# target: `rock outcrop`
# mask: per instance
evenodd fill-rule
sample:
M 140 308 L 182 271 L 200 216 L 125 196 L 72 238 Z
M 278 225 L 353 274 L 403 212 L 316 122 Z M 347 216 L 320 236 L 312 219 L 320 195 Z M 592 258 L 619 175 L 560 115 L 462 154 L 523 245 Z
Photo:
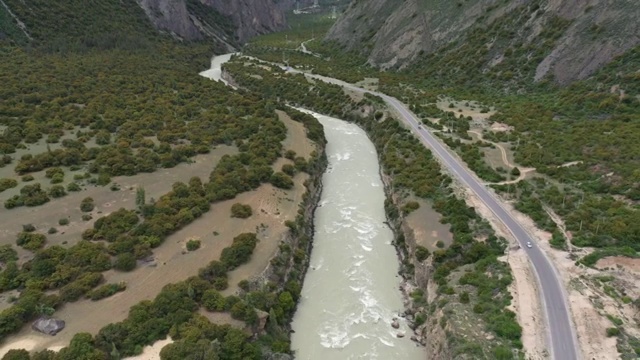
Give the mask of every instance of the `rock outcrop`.
M 222 0 L 136 0 L 158 30 L 166 31 L 179 38 L 186 40 L 199 40 L 210 38 L 223 43 L 230 49 L 238 46 L 254 36 L 280 30 L 286 27 L 286 21 L 283 10 L 272 0 L 236 0 L 232 1 Z
M 435 0 L 431 1 L 417 0 L 396 1 L 388 0 L 369 0 L 365 1 L 354 1 L 329 32 L 327 38 L 336 41 L 349 49 L 363 52 L 368 58 L 370 63 L 384 68 L 401 67 L 411 64 L 425 55 L 451 50 L 450 44 L 463 43 L 468 34 L 501 21 L 501 29 L 485 43 L 477 45 L 479 51 L 483 45 L 491 50 L 483 58 L 485 69 L 497 65 L 509 47 L 516 49 L 530 44 L 543 50 L 545 54 L 540 58 L 534 53 L 537 68 L 533 80 L 539 80 L 551 74 L 557 82 L 565 84 L 578 79 L 583 79 L 619 55 L 640 44 L 640 8 L 635 0 L 515 0 L 511 1 L 487 0 L 469 0 L 463 1 Z M 544 30 L 553 30 L 554 44 L 550 49 L 546 48 L 548 41 L 540 36 Z
M 36 320 L 32 325 L 32 329 L 49 335 L 54 336 L 59 332 L 64 329 L 66 323 L 62 320 L 52 318 L 42 317 Z

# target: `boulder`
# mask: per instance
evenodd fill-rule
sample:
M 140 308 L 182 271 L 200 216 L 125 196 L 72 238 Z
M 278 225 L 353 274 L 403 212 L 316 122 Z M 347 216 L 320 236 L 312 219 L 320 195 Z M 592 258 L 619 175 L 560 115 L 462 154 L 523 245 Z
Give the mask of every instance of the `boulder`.
M 44 317 L 39 317 L 32 325 L 32 329 L 49 335 L 54 336 L 59 332 L 64 329 L 65 325 L 65 321 L 57 319 Z
M 397 319 L 394 318 L 391 324 L 391 325 L 394 329 L 398 329 L 400 326 L 400 325 Z
M 258 333 L 262 334 L 264 331 L 268 320 L 269 314 L 270 313 L 257 309 L 256 310 L 259 321 L 257 327 Z
M 406 335 L 404 333 L 397 333 L 397 338 L 402 338 Z

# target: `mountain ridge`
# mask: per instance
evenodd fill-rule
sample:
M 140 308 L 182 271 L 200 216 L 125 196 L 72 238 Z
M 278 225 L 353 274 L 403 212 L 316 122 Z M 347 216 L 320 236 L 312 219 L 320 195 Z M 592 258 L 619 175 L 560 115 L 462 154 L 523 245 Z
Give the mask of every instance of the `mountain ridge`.
M 567 84 L 573 81 L 586 78 L 618 56 L 640 44 L 640 26 L 636 20 L 640 15 L 640 7 L 634 5 L 632 0 L 609 1 L 605 0 L 519 0 L 508 2 L 497 0 L 468 0 L 453 2 L 445 1 L 409 0 L 402 2 L 383 0 L 360 1 L 354 0 L 328 33 L 327 39 L 337 42 L 347 49 L 359 51 L 368 58 L 369 63 L 385 69 L 406 67 L 429 55 L 436 55 L 444 51 L 454 55 L 456 44 L 465 43 L 476 32 L 491 31 L 491 36 L 473 45 L 478 49 L 486 47 L 487 51 L 482 54 L 482 72 L 490 71 L 507 57 L 521 49 L 530 52 L 522 57 L 535 62 L 535 73 L 529 79 L 539 81 L 550 76 L 559 84 Z M 528 46 L 544 48 L 544 54 L 532 53 Z M 539 36 L 546 31 L 554 35 L 545 39 Z M 496 23 L 504 24 L 495 32 Z M 546 43 L 552 38 L 553 44 Z
M 255 36 L 284 29 L 287 25 L 282 4 L 277 4 L 272 0 L 241 0 L 230 2 L 222 0 L 107 0 L 88 7 L 83 1 L 71 0 L 66 2 L 56 1 L 33 0 L 28 3 L 18 0 L 4 0 L 0 6 L 0 40 L 5 39 L 19 44 L 56 42 L 67 45 L 77 38 L 87 43 L 87 39 L 110 38 L 110 42 L 122 41 L 122 37 L 141 38 L 149 38 L 155 36 L 158 32 L 168 34 L 180 41 L 213 41 L 219 51 L 232 51 L 239 48 L 245 41 Z

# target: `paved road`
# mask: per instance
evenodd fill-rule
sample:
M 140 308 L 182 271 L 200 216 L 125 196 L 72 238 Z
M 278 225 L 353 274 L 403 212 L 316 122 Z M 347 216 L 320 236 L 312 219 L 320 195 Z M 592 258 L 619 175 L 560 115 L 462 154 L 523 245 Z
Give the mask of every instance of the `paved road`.
M 287 68 L 289 72 L 306 74 L 305 76 L 342 86 L 351 90 L 363 93 L 367 92 L 380 97 L 401 115 L 401 120 L 406 123 L 423 144 L 431 149 L 433 154 L 465 185 L 473 191 L 479 198 L 509 230 L 529 257 L 538 281 L 538 286 L 541 291 L 541 297 L 548 330 L 547 339 L 547 344 L 551 344 L 549 351 L 552 359 L 565 360 L 577 360 L 581 358 L 574 329 L 571 320 L 565 292 L 554 267 L 547 257 L 545 253 L 536 246 L 536 242 L 505 208 L 501 203 L 482 183 L 471 171 L 461 164 L 461 160 L 451 154 L 439 140 L 427 129 L 420 126 L 421 122 L 417 118 L 405 105 L 395 98 L 374 91 L 370 91 L 340 80 Z M 526 247 L 527 241 L 533 244 L 532 248 Z
M 419 127 L 418 119 L 401 103 L 397 99 L 382 95 L 386 102 L 402 115 L 403 120 L 418 134 L 421 141 L 430 148 L 435 155 L 467 186 L 479 197 L 482 201 L 504 224 L 518 241 L 522 249 L 526 251 L 532 263 L 542 290 L 542 297 L 552 346 L 551 353 L 553 359 L 570 360 L 578 359 L 577 343 L 566 300 L 566 294 L 552 264 L 540 248 L 536 246 L 534 240 L 481 182 L 468 170 L 460 164 L 459 160 L 446 150 L 439 140 L 430 132 Z M 527 248 L 526 242 L 534 244 L 533 248 Z
M 551 343 L 551 358 L 561 360 L 575 360 L 580 359 L 580 352 L 577 345 L 577 340 L 570 316 L 565 292 L 554 267 L 542 250 L 535 246 L 536 242 L 474 174 L 460 163 L 459 159 L 451 154 L 439 140 L 428 130 L 420 127 L 421 122 L 417 118 L 407 107 L 395 98 L 379 93 L 363 89 L 342 81 L 315 75 L 306 74 L 312 77 L 343 86 L 352 90 L 360 92 L 367 92 L 381 97 L 400 114 L 402 119 L 412 130 L 423 144 L 431 149 L 433 154 L 439 158 L 460 181 L 474 192 L 479 198 L 497 217 L 510 231 L 524 250 L 528 255 L 535 271 L 541 290 L 541 299 L 545 313 L 549 332 L 548 333 L 547 344 Z M 533 248 L 527 248 L 526 242 L 532 242 Z

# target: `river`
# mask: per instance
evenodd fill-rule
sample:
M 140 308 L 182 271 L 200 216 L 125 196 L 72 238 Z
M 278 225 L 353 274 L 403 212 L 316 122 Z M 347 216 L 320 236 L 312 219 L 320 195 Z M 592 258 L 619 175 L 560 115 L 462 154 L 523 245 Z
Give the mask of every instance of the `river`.
M 364 131 L 356 125 L 337 119 L 309 112 L 322 123 L 328 143 L 326 149 L 329 165 L 323 177 L 323 191 L 321 201 L 315 215 L 314 245 L 299 304 L 293 322 L 292 347 L 296 352 L 296 360 L 385 359 L 425 359 L 426 352 L 409 339 L 412 334 L 405 321 L 397 315 L 403 311 L 403 300 L 399 287 L 401 279 L 397 274 L 399 267 L 397 255 L 392 244 L 393 233 L 385 223 L 384 201 L 385 197 L 376 150 Z M 221 82 L 221 65 L 230 59 L 231 54 L 213 57 L 211 69 L 199 74 Z M 395 330 L 391 325 L 396 317 L 400 328 Z
M 403 301 L 399 287 L 401 279 L 397 274 L 399 265 L 395 249 L 391 244 L 393 233 L 385 223 L 384 201 L 385 196 L 375 148 L 363 130 L 355 125 L 330 117 L 314 114 L 322 123 L 328 143 L 326 148 L 329 164 L 323 179 L 322 197 L 314 219 L 315 230 L 314 245 L 298 308 L 293 321 L 292 347 L 296 352 L 296 358 L 301 360 L 334 359 L 425 359 L 425 351 L 409 339 L 412 333 L 398 313 L 403 311 Z M 391 325 L 397 316 L 400 329 L 394 329 Z M 398 339 L 398 333 L 405 336 Z

